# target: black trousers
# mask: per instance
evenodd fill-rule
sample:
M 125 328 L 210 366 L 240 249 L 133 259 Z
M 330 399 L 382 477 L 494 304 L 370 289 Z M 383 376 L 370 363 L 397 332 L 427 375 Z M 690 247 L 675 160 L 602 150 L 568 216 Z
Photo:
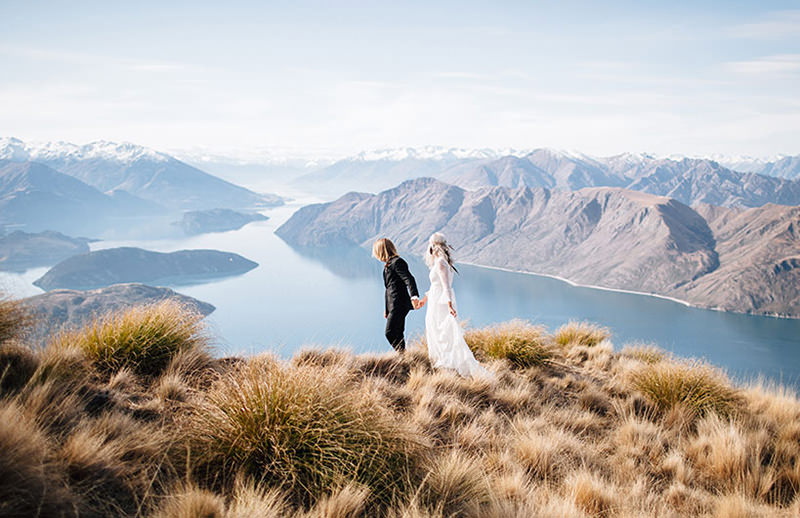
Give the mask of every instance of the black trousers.
M 406 309 L 396 309 L 388 313 L 386 320 L 385 336 L 392 347 L 397 351 L 401 353 L 405 351 L 404 331 L 406 315 L 410 312 Z

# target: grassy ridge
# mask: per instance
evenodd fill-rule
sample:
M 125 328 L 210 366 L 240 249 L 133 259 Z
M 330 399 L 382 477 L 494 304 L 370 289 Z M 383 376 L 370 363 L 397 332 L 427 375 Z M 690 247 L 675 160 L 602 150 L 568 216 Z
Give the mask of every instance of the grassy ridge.
M 32 350 L 19 340 L 27 318 L 13 302 L 0 304 L 0 517 L 63 516 L 221 517 L 352 517 L 423 518 L 428 517 L 797 516 L 800 511 L 800 401 L 785 388 L 736 387 L 719 371 L 705 364 L 676 359 L 650 346 L 632 346 L 615 353 L 605 329 L 582 323 L 568 323 L 551 335 L 543 328 L 519 321 L 466 332 L 468 343 L 495 374 L 494 380 L 464 379 L 451 372 L 432 370 L 421 343 L 400 357 L 393 353 L 358 355 L 339 350 L 305 350 L 287 362 L 271 357 L 213 359 L 200 318 L 171 303 L 137 308 L 58 337 L 45 350 Z

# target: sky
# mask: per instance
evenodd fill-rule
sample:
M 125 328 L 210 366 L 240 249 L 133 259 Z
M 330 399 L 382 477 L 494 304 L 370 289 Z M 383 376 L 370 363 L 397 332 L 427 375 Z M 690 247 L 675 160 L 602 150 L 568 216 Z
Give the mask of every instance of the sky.
M 248 156 L 343 156 L 364 150 L 432 145 L 469 148 L 559 148 L 604 156 L 629 151 L 661 154 L 770 156 L 800 153 L 800 1 L 535 1 L 249 2 L 90 2 L 0 0 L 0 135 L 35 141 L 61 140 L 82 143 L 97 140 L 128 141 L 160 149 Z

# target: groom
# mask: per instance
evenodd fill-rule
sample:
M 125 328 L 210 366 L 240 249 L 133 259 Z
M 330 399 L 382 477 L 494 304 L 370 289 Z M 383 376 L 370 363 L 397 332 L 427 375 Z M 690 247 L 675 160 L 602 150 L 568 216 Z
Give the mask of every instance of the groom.
M 386 320 L 385 336 L 394 349 L 402 354 L 405 350 L 404 331 L 406 315 L 413 309 L 418 309 L 424 305 L 419 302 L 419 296 L 415 280 L 409 271 L 407 263 L 397 255 L 396 246 L 388 238 L 380 238 L 373 244 L 373 254 L 376 258 L 384 263 L 383 275 L 385 288 L 385 305 L 384 316 Z

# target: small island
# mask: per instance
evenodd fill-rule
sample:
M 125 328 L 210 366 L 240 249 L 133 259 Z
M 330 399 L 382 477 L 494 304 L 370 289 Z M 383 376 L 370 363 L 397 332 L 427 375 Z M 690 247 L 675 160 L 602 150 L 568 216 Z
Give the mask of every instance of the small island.
M 264 221 L 269 218 L 259 213 L 244 213 L 229 209 L 219 208 L 207 210 L 188 211 L 184 213 L 182 219 L 173 224 L 180 227 L 186 235 L 195 235 L 204 233 L 219 232 L 224 232 L 233 230 L 237 230 L 250 223 L 256 221 Z
M 189 284 L 224 277 L 242 274 L 257 267 L 258 263 L 249 260 L 237 254 L 214 250 L 183 250 L 170 253 L 155 252 L 133 247 L 120 247 L 91 252 L 69 258 L 56 265 L 38 279 L 33 284 L 47 291 L 58 289 L 74 289 L 83 290 L 99 288 L 121 283 L 138 282 L 152 284 Z
M 0 270 L 11 271 L 23 271 L 32 267 L 53 265 L 71 256 L 90 252 L 88 244 L 91 240 L 84 238 L 75 238 L 53 231 L 46 231 L 38 233 L 31 233 L 20 231 L 15 231 L 5 236 L 0 238 Z

